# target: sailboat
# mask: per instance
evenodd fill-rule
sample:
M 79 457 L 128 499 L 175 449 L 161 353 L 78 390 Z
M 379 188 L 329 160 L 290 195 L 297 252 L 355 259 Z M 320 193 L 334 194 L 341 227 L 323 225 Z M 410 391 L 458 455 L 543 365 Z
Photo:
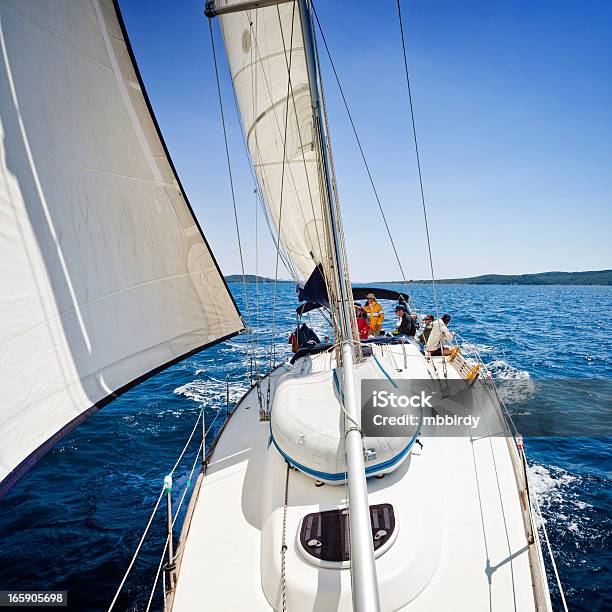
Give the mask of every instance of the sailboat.
M 244 134 L 259 193 L 269 215 L 277 255 L 301 280 L 298 314 L 317 309 L 327 311 L 333 330 L 332 340 L 301 346 L 292 359 L 258 375 L 206 453 L 176 548 L 173 544 L 171 478 L 163 490 L 168 493 L 168 561 L 164 567 L 164 608 L 178 612 L 200 610 L 551 610 L 541 545 L 529 493 L 524 452 L 519 437 L 511 435 L 492 381 L 458 349 L 436 357 L 410 338 L 360 340 L 353 304 L 366 290 L 351 285 L 310 0 L 218 0 L 206 4 L 206 16 L 221 27 Z M 190 355 L 244 332 L 249 334 L 179 180 L 147 96 L 116 1 L 30 3 L 0 0 L 0 38 L 2 57 L 0 214 L 3 294 L 0 406 L 0 495 L 6 492 L 47 450 L 90 415 L 139 382 Z M 468 402 L 448 392 L 402 437 L 365 436 L 359 399 L 364 380 L 389 385 L 427 379 L 443 389 L 453 381 L 473 390 Z M 423 417 L 458 412 L 482 417 L 487 427 L 477 436 L 439 437 Z M 407 292 L 377 289 L 377 296 L 408 304 Z

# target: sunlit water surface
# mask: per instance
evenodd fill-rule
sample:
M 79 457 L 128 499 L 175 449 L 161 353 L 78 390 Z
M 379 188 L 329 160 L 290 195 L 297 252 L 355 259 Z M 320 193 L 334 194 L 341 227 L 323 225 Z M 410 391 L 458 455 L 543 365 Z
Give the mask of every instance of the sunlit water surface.
M 144 382 L 103 409 L 58 444 L 0 503 L 0 589 L 53 589 L 69 591 L 70 610 L 106 610 L 127 566 L 160 491 L 163 478 L 175 462 L 203 405 L 208 424 L 219 414 L 209 434 L 208 443 L 221 425 L 226 405 L 226 375 L 231 371 L 230 403 L 234 404 L 248 387 L 249 360 L 245 337 L 240 336 L 202 352 Z M 476 345 L 500 384 L 512 406 L 512 381 L 528 378 L 610 379 L 612 287 L 464 286 L 439 286 L 440 309 L 453 315 L 451 327 Z M 571 610 L 612 610 L 610 542 L 610 438 L 538 439 L 525 441 L 534 485 L 537 491 Z M 118 605 L 118 609 L 145 610 L 165 538 L 165 512 L 159 512 Z M 258 330 L 258 359 L 264 371 L 269 365 L 266 349 L 272 333 L 272 284 L 260 285 L 260 312 L 254 309 L 255 285 L 249 286 L 252 326 Z M 278 361 L 290 353 L 287 338 L 294 321 L 295 290 L 292 284 L 280 284 L 274 325 Z M 193 464 L 198 442 L 196 438 L 175 473 L 176 503 Z M 420 313 L 434 312 L 431 288 L 423 284 L 410 287 Z M 243 286 L 236 284 L 231 287 L 246 320 Z M 315 314 L 311 324 L 322 333 L 326 324 Z M 158 591 L 152 609 L 161 609 Z M 553 588 L 553 600 L 558 608 L 558 596 Z M 389 328 L 393 318 L 387 304 Z

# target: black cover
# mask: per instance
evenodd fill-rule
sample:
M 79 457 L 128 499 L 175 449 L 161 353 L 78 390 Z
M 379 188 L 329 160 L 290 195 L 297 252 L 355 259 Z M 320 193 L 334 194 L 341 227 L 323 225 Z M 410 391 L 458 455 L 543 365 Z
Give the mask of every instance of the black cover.
M 300 544 L 307 553 L 316 559 L 333 562 L 349 561 L 349 538 L 348 515 L 345 510 L 330 510 L 306 515 L 303 520 L 300 532 Z M 393 505 L 386 503 L 370 506 L 370 516 L 373 544 L 375 551 L 384 545 L 391 537 L 395 529 L 395 521 Z
M 381 288 L 367 287 L 352 287 L 353 300 L 365 300 L 367 293 L 374 293 L 377 299 L 386 299 L 404 303 L 407 304 L 408 298 L 408 294 L 400 291 Z M 322 307 L 327 305 L 327 301 L 323 302 L 315 302 L 309 301 L 295 308 L 298 315 L 302 315 L 308 312 Z M 298 292 L 298 296 L 302 295 L 302 292 Z
M 309 311 L 323 306 L 327 306 L 329 301 L 321 264 L 319 264 L 312 273 L 303 287 L 298 285 L 297 289 L 298 301 L 307 303 L 299 306 L 297 310 L 298 314 L 303 314 Z M 400 302 L 407 303 L 409 295 L 398 290 L 370 287 L 354 287 L 352 287 L 353 300 L 365 300 L 368 293 L 374 293 L 377 299 L 383 299 L 394 300 Z

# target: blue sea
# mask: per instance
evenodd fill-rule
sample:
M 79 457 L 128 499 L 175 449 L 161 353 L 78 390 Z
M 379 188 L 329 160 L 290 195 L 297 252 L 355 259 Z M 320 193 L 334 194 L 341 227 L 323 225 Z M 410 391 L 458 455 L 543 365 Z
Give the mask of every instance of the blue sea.
M 0 589 L 48 589 L 68 591 L 69 610 L 107 610 L 162 488 L 163 479 L 175 463 L 203 406 L 208 424 L 214 423 L 207 438 L 208 445 L 222 424 L 227 408 L 227 377 L 230 409 L 249 386 L 250 363 L 246 336 L 238 336 L 191 357 L 143 383 L 102 409 L 54 448 L 0 501 Z M 512 411 L 514 381 L 557 379 L 612 379 L 612 287 L 439 285 L 440 309 L 453 315 L 450 327 L 475 344 L 499 383 Z M 611 438 L 530 438 L 525 440 L 532 480 L 537 491 L 570 610 L 612 610 L 611 541 Z M 165 539 L 165 511 L 159 511 L 117 605 L 118 610 L 146 610 Z M 265 373 L 270 365 L 273 284 L 259 285 L 259 311 L 254 308 L 256 285 L 249 285 L 251 326 L 256 330 L 258 364 Z M 292 284 L 280 284 L 274 324 L 277 362 L 289 355 L 287 338 L 295 321 L 295 290 Z M 196 435 L 175 472 L 175 509 L 194 462 L 200 438 Z M 431 286 L 415 285 L 409 288 L 419 313 L 434 312 Z M 244 317 L 248 319 L 242 284 L 231 285 Z M 313 313 L 311 324 L 319 333 L 325 333 L 325 321 Z M 157 585 L 151 609 L 162 610 L 161 586 Z M 554 607 L 560 609 L 559 594 L 551 579 Z M 177 532 L 187 503 L 178 514 Z M 202 588 L 206 588 L 206 576 L 202 576 Z

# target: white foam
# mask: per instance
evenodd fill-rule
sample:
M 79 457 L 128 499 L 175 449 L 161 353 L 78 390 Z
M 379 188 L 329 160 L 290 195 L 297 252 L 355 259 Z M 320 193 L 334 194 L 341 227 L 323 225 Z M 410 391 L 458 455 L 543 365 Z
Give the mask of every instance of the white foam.
M 487 364 L 487 368 L 493 375 L 495 379 L 506 380 L 523 380 L 530 379 L 530 375 L 528 371 L 524 370 L 520 370 L 511 365 L 507 362 L 501 359 L 497 359 Z
M 176 388 L 174 394 L 183 396 L 199 403 L 209 405 L 212 407 L 220 407 L 226 404 L 227 400 L 227 387 L 224 381 L 208 377 L 205 379 L 196 379 Z M 229 397 L 230 405 L 234 405 L 243 396 L 249 386 L 244 382 L 230 382 L 229 389 Z
M 498 392 L 502 400 L 507 404 L 527 401 L 535 395 L 536 386 L 528 371 L 518 369 L 501 359 L 497 359 L 487 364 L 487 368 L 497 382 Z
M 536 495 L 542 512 L 542 519 L 546 524 L 564 531 L 569 530 L 577 537 L 584 538 L 589 537 L 588 521 L 590 520 L 587 514 L 591 505 L 579 499 L 576 488 L 580 483 L 579 477 L 557 466 L 545 466 L 537 464 L 533 464 L 528 467 L 530 485 L 532 493 Z M 541 527 L 540 517 L 536 517 L 537 525 Z

